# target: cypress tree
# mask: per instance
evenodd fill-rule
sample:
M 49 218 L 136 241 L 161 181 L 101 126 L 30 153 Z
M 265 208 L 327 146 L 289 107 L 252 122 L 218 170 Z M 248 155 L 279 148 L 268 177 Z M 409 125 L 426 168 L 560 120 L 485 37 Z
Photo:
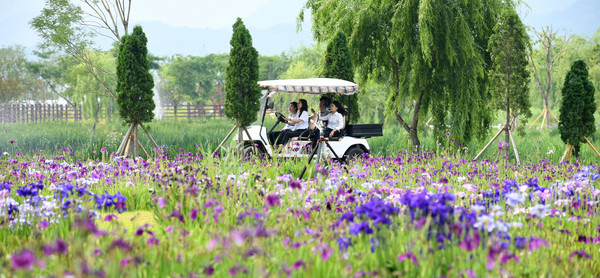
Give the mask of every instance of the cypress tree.
M 239 126 L 247 126 L 257 119 L 257 113 L 260 108 L 260 102 L 261 90 L 258 84 L 259 72 L 258 53 L 252 45 L 252 37 L 240 18 L 239 17 L 233 27 L 233 34 L 230 42 L 231 48 L 225 83 L 225 115 L 229 118 L 236 121 Z
M 574 155 L 578 158 L 580 149 L 580 144 L 585 142 L 584 138 L 595 133 L 594 115 L 593 114 L 596 110 L 596 105 L 594 97 L 595 88 L 589 79 L 587 67 L 584 61 L 578 60 L 573 63 L 570 70 L 567 74 L 564 83 L 562 91 L 562 101 L 560 109 L 559 124 L 558 126 L 562 141 L 574 147 Z
M 153 90 L 154 85 L 153 78 L 149 71 L 149 61 L 147 57 L 147 39 L 141 27 L 136 25 L 131 34 L 122 37 L 117 63 L 117 100 L 120 116 L 128 123 L 142 123 L 152 121 L 154 115 L 153 111 L 155 107 L 153 99 Z
M 325 62 L 325 66 L 323 71 L 322 76 L 328 78 L 336 78 L 353 82 L 354 76 L 353 66 L 346 35 L 341 32 L 337 32 L 334 38 L 328 44 L 324 58 Z M 358 101 L 358 94 L 348 95 L 338 95 L 332 94 L 331 99 L 340 101 L 344 105 L 345 105 L 349 114 L 347 115 L 348 121 L 353 123 L 357 122 L 360 116 Z

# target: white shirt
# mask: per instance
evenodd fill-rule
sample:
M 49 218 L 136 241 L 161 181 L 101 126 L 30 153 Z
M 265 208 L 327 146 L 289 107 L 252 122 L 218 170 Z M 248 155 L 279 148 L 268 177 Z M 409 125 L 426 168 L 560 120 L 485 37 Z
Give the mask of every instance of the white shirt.
M 301 130 L 308 129 L 309 125 L 309 116 L 307 111 L 302 111 L 302 112 L 299 117 L 299 120 L 300 118 L 301 122 L 296 123 L 295 128 L 296 126 L 295 130 Z
M 344 117 L 340 114 L 342 113 L 334 112 L 336 113 L 331 113 L 322 117 L 321 116 L 321 120 L 326 121 L 328 121 L 327 128 L 334 129 L 338 130 L 339 132 L 344 126 Z
M 288 130 L 293 131 L 297 129 L 298 124 L 294 125 L 289 125 L 291 124 L 287 123 L 283 130 Z M 297 113 L 289 115 L 290 120 L 294 120 L 298 119 L 299 116 L 297 115 L 299 114 L 297 111 Z

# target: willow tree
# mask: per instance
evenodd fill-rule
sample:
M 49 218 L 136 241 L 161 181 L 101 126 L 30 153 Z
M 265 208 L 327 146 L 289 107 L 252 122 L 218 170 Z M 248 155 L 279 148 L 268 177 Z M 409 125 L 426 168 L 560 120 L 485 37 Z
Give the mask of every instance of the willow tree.
M 467 142 L 475 135 L 484 136 L 490 121 L 490 113 L 486 110 L 489 97 L 486 73 L 490 60 L 487 50 L 488 38 L 504 5 L 502 0 L 447 1 L 407 0 L 308 0 L 299 17 L 299 22 L 303 21 L 305 11 L 311 11 L 313 23 L 313 35 L 317 41 L 325 41 L 339 31 L 349 35 L 349 43 L 353 62 L 363 82 L 367 79 L 374 78 L 386 84 L 390 90 L 388 94 L 388 114 L 393 115 L 408 133 L 414 146 L 419 146 L 418 129 L 419 119 L 432 112 L 437 136 L 449 130 L 457 139 Z M 407 116 L 407 111 L 412 110 L 412 115 Z
M 527 119 L 531 116 L 529 94 L 529 77 L 527 51 L 530 47 L 529 42 L 529 37 L 526 32 L 525 28 L 514 8 L 509 6 L 505 10 L 502 14 L 493 30 L 493 35 L 490 37 L 488 49 L 491 55 L 492 61 L 491 68 L 489 72 L 491 100 L 490 104 L 492 109 L 499 109 L 505 112 L 506 118 L 506 122 L 504 126 L 478 155 L 475 159 L 477 159 L 494 140 L 504 131 L 507 141 L 512 143 L 517 161 L 520 165 L 520 158 L 511 132 L 513 120 L 517 115 L 521 115 L 522 123 L 525 124 Z M 508 160 L 510 156 L 510 148 L 506 148 L 506 159 Z
M 337 32 L 336 34 L 327 46 L 324 58 L 324 68 L 322 74 L 323 77 L 330 78 L 335 78 L 354 82 L 354 72 L 346 35 L 341 32 Z M 353 123 L 358 121 L 360 114 L 358 103 L 358 94 L 348 95 L 338 95 L 332 94 L 332 100 L 337 100 L 347 107 L 348 113 L 348 121 Z
M 578 158 L 580 150 L 580 144 L 586 142 L 593 148 L 587 137 L 595 133 L 595 122 L 593 113 L 596 111 L 596 105 L 594 97 L 595 89 L 590 80 L 586 63 L 582 60 L 578 60 L 573 63 L 570 70 L 567 74 L 562 91 L 562 103 L 561 103 L 558 128 L 561 136 L 561 140 L 567 144 L 567 149 L 563 158 L 570 155 L 571 149 L 574 149 L 574 155 Z

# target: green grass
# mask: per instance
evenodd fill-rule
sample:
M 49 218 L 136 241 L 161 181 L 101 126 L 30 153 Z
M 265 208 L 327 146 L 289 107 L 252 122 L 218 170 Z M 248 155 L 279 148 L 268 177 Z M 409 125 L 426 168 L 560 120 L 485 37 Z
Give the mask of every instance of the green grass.
M 128 127 L 116 122 L 101 122 L 96 129 L 94 138 L 90 138 L 92 123 L 84 121 L 78 122 L 55 121 L 29 124 L 3 124 L 0 128 L 0 152 L 30 154 L 40 151 L 46 155 L 53 156 L 67 155 L 67 159 L 101 159 L 100 149 L 105 148 L 110 152 L 116 151 Z M 180 151 L 198 153 L 198 146 L 208 153 L 216 147 L 231 129 L 234 125 L 230 120 L 222 119 L 178 120 L 156 120 L 147 124 L 154 139 L 161 147 L 165 147 L 171 155 L 179 153 Z M 523 163 L 534 163 L 543 158 L 558 162 L 567 146 L 561 141 L 557 127 L 540 129 L 539 123 L 533 128 L 524 130 L 526 134 L 520 135 L 515 131 L 514 137 Z M 391 156 L 399 152 L 412 149 L 406 132 L 394 119 L 384 123 L 384 136 L 367 139 L 374 154 L 378 156 Z M 488 136 L 482 140 L 475 139 L 469 145 L 447 144 L 438 143 L 431 129 L 423 126 L 419 134 L 423 149 L 445 154 L 462 153 L 465 158 L 474 158 L 497 131 L 496 127 L 491 128 Z M 503 133 L 483 155 L 481 159 L 502 159 L 498 154 L 498 142 L 505 139 Z M 584 162 L 596 162 L 598 158 L 589 146 L 583 145 L 580 159 Z M 142 143 L 149 152 L 154 147 L 140 128 L 139 136 Z M 265 126 L 270 129 L 275 120 L 267 115 Z M 597 133 L 589 138 L 594 145 L 600 146 Z M 493 123 L 494 127 L 503 122 L 499 112 Z M 62 150 L 66 148 L 73 150 L 73 157 L 69 157 L 69 153 Z M 540 111 L 533 109 L 532 113 L 536 118 Z M 527 126 L 528 128 L 535 118 L 531 118 Z

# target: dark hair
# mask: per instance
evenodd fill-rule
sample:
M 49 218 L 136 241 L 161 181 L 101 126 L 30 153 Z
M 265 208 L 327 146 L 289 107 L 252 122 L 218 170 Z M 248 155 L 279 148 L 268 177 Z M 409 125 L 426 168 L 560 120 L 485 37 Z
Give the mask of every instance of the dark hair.
M 334 105 L 338 108 L 337 112 L 339 112 L 341 114 L 345 116 L 347 113 L 345 109 L 339 101 L 333 101 L 332 105 L 333 104 Z
M 300 114 L 302 114 L 302 111 L 308 111 L 308 105 L 306 100 L 304 99 L 299 99 L 299 102 L 301 102 L 302 106 L 300 109 L 301 110 Z
M 298 108 L 298 103 L 294 101 L 293 101 L 289 103 L 291 104 L 289 105 L 292 105 L 295 109 L 297 112 Z
M 331 102 L 330 98 L 326 97 L 327 96 L 323 96 L 318 100 L 321 101 L 326 102 L 324 103 L 325 107 L 328 107 L 331 103 Z

